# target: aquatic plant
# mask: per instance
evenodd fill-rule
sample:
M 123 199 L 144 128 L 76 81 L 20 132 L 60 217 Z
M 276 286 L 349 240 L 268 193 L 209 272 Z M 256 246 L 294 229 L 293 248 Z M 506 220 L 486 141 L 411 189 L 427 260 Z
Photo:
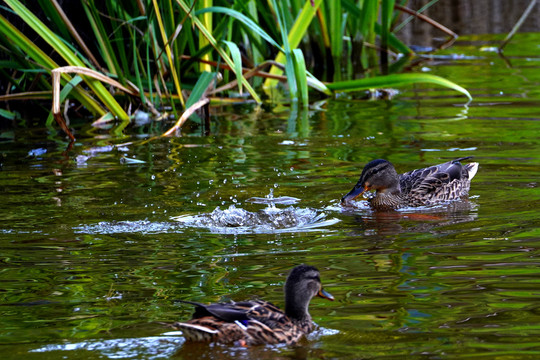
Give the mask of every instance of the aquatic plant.
M 0 12 L 0 30 L 4 35 L 0 40 L 4 55 L 0 65 L 0 79 L 4 93 L 0 100 L 35 99 L 53 100 L 53 110 L 47 121 L 48 126 L 55 120 L 72 137 L 61 113 L 61 104 L 67 100 L 79 103 L 102 123 L 114 119 L 120 121 L 115 131 L 121 131 L 129 122 L 137 108 L 158 116 L 179 118 L 170 133 L 181 126 L 188 119 L 199 123 L 205 120 L 195 114 L 195 110 L 226 102 L 261 102 L 264 96 L 272 99 L 276 93 L 288 93 L 291 102 L 308 106 L 310 90 L 328 97 L 338 92 L 399 86 L 412 83 L 427 82 L 454 89 L 470 98 L 468 91 L 446 79 L 432 75 L 400 72 L 414 53 L 391 32 L 400 10 L 407 9 L 391 0 L 373 1 L 272 0 L 266 1 L 171 0 L 95 1 L 65 2 L 63 8 L 57 0 L 45 1 L 6 0 Z M 9 117 L 14 114 L 4 109 L 1 115 Z

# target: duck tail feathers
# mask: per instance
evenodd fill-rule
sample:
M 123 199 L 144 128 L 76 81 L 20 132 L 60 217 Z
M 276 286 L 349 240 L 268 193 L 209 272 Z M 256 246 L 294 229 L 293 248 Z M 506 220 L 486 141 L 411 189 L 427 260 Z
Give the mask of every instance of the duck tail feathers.
M 206 342 L 212 341 L 219 332 L 218 330 L 195 324 L 177 322 L 172 325 L 175 329 L 181 330 L 186 340 L 195 341 L 208 341 Z
M 478 171 L 479 163 L 473 162 L 474 163 L 469 163 L 465 165 L 464 166 L 467 171 L 468 171 L 469 180 L 472 180 Z

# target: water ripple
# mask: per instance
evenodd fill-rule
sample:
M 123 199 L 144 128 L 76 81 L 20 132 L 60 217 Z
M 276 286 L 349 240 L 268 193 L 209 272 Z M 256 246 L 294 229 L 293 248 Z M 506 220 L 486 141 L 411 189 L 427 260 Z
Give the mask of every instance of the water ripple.
M 133 338 L 124 338 L 108 340 L 85 341 L 76 343 L 60 344 L 51 344 L 35 349 L 28 352 L 40 353 L 56 351 L 70 351 L 83 350 L 100 352 L 104 356 L 111 359 L 128 358 L 150 359 L 167 358 L 171 357 L 185 340 L 180 337 L 173 337 L 155 336 L 157 337 Z

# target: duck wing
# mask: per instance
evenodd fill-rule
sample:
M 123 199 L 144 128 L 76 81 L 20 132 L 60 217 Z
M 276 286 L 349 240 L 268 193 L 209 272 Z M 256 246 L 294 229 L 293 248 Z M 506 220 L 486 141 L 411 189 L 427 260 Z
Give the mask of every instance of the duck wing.
M 428 204 L 434 201 L 442 201 L 455 199 L 464 194 L 468 191 L 470 183 L 469 175 L 471 164 L 464 166 L 459 162 L 471 158 L 469 157 L 464 157 L 441 164 L 421 169 L 414 170 L 400 175 L 400 182 L 401 190 L 410 200 L 411 205 L 417 205 Z
M 270 302 L 259 300 L 252 300 L 248 301 L 210 304 L 204 304 L 188 301 L 181 301 L 195 306 L 195 310 L 192 319 L 198 319 L 211 316 L 223 322 L 237 322 L 235 321 L 245 322 L 249 320 L 256 320 L 272 328 L 279 324 L 283 324 L 290 321 L 286 315 L 278 308 Z
M 237 302 L 225 303 L 205 304 L 194 302 L 181 300 L 180 302 L 190 304 L 196 307 L 192 319 L 197 319 L 210 316 L 214 317 L 219 320 L 226 322 L 243 321 L 249 319 L 248 314 L 249 310 L 255 305 L 250 302 Z

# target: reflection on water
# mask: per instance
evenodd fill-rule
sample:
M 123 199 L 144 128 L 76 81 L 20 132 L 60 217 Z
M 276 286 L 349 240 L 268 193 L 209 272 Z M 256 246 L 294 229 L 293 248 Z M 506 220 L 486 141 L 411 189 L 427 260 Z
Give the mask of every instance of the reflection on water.
M 169 358 L 174 355 L 180 345 L 184 342 L 183 338 L 158 336 L 159 337 L 133 338 L 127 338 L 107 340 L 83 341 L 83 342 L 64 344 L 52 344 L 34 349 L 28 351 L 31 353 L 58 353 L 58 357 L 73 356 L 69 352 L 82 353 L 82 355 L 87 352 L 94 352 L 111 359 L 126 358 L 151 359 Z M 62 352 L 67 352 L 67 354 L 63 354 Z
M 380 235 L 393 235 L 405 232 L 427 232 L 432 231 L 436 232 L 438 228 L 448 225 L 452 225 L 474 221 L 478 216 L 478 205 L 468 199 L 462 199 L 453 201 L 443 202 L 435 205 L 414 207 L 405 207 L 393 211 L 381 212 L 372 210 L 367 200 L 352 201 L 345 206 L 341 206 L 337 201 L 335 205 L 329 206 L 325 209 L 339 211 L 344 215 L 350 216 L 353 222 L 357 224 L 356 228 L 350 231 L 349 235 L 361 236 Z M 366 196 L 373 196 L 373 193 Z

